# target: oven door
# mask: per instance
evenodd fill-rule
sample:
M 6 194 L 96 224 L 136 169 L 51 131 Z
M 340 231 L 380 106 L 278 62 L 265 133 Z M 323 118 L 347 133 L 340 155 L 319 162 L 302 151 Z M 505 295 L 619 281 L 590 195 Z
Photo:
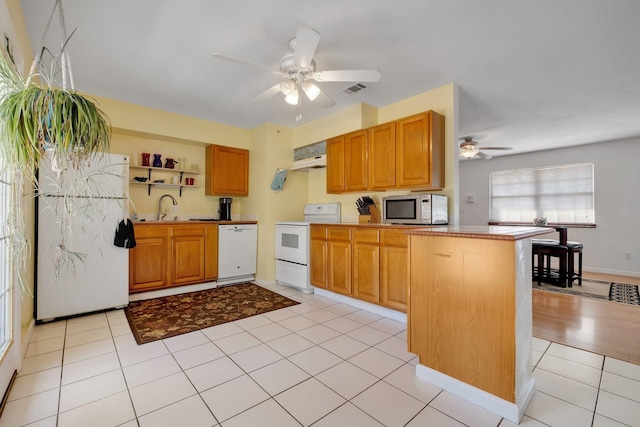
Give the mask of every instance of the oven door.
M 276 224 L 276 240 L 275 257 L 278 259 L 296 263 L 304 265 L 308 265 L 308 233 L 309 227 L 306 225 L 286 225 Z

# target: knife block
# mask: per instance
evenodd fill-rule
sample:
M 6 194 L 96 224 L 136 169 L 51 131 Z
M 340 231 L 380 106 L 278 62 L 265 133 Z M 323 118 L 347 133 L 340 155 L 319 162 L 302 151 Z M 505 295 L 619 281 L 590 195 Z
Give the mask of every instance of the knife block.
M 365 224 L 369 223 L 374 224 L 378 224 L 382 222 L 381 219 L 380 213 L 377 207 L 373 205 L 369 205 L 369 207 L 370 215 L 360 215 L 359 218 L 359 223 L 361 224 Z

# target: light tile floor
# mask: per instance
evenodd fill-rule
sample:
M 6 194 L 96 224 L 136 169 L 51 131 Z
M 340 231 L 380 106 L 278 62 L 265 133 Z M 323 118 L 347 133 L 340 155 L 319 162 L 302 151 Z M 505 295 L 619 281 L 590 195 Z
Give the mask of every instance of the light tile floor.
M 0 422 L 0 426 L 112 426 L 265 427 L 308 426 L 438 426 L 512 427 L 512 423 L 415 377 L 416 357 L 406 351 L 406 325 L 325 297 L 303 294 L 292 288 L 274 286 L 270 288 L 303 302 L 299 305 L 140 346 L 136 344 L 122 309 L 37 326 Z M 533 360 L 537 391 L 520 425 L 527 426 L 640 426 L 640 366 L 533 338 Z

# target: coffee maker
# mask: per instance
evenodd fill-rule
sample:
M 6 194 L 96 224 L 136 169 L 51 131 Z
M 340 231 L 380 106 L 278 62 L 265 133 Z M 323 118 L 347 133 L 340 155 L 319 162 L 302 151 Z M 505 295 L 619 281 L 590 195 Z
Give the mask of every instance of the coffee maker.
M 219 220 L 231 220 L 231 208 L 232 198 L 222 197 L 218 199 L 220 204 L 219 213 Z

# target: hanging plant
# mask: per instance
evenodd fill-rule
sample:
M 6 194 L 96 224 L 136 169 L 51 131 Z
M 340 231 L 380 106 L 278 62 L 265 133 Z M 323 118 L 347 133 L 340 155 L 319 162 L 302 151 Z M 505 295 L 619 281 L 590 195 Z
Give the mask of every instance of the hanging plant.
M 81 171 L 94 159 L 109 151 L 111 128 L 108 118 L 92 101 L 75 90 L 68 52 L 65 48 L 71 35 L 67 39 L 61 0 L 56 0 L 42 39 L 42 45 L 57 7 L 63 36 L 61 51 L 56 56 L 43 46 L 34 60 L 28 76 L 24 77 L 14 62 L 8 42 L 6 52 L 0 52 L 0 152 L 6 173 L 10 173 L 17 183 L 25 179 L 32 184 L 38 193 L 39 185 L 36 172 L 44 160 L 50 161 L 52 170 L 57 173 L 58 188 L 62 188 L 67 170 Z M 51 250 L 56 280 L 64 276 L 63 270 L 74 272 L 76 262 L 83 260 L 83 255 L 73 251 L 71 247 L 71 233 L 83 207 L 76 208 L 70 204 L 67 194 L 61 194 L 59 206 L 48 206 L 55 211 L 60 228 L 61 240 Z M 10 226 L 10 237 L 14 246 L 24 240 L 24 225 L 19 227 L 20 222 L 14 221 Z M 83 183 L 87 188 L 95 183 L 88 179 Z M 24 244 L 18 257 L 25 257 Z M 20 211 L 12 216 L 21 219 Z M 100 212 L 96 212 L 94 218 L 99 220 Z M 100 180 L 99 176 L 93 176 L 93 180 Z M 24 258 L 17 261 L 24 263 Z
M 71 72 L 69 68 L 59 66 L 58 61 L 66 56 L 64 52 L 58 57 L 52 58 L 50 69 L 54 76 L 48 76 L 43 73 L 31 74 L 26 80 L 3 53 L 0 59 L 0 73 L 3 83 L 0 98 L 0 119 L 3 125 L 0 129 L 1 149 L 0 153 L 8 164 L 13 165 L 36 186 L 35 172 L 41 161 L 45 150 L 53 152 L 52 156 L 59 164 L 60 170 L 70 167 L 78 168 L 101 153 L 108 152 L 110 143 L 110 124 L 106 115 L 89 99 L 70 88 L 51 86 L 56 71 L 59 67 L 64 75 Z M 33 61 L 41 71 L 45 69 L 41 54 Z M 40 85 L 33 82 L 37 77 L 46 84 Z

